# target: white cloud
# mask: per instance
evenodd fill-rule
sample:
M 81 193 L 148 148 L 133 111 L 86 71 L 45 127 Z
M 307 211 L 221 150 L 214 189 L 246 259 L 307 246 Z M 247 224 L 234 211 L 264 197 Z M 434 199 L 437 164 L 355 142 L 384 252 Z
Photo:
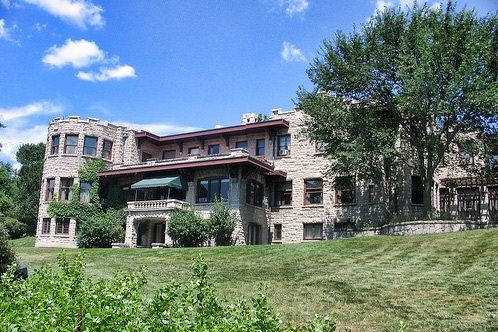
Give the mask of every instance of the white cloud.
M 441 9 L 441 4 L 440 2 L 436 2 L 434 3 L 429 7 L 434 10 L 438 10 Z
M 35 22 L 34 28 L 39 32 L 40 32 L 45 29 L 46 29 L 47 25 L 48 24 L 42 24 L 38 22 L 36 24 Z
M 111 68 L 101 67 L 99 73 L 91 72 L 87 72 L 79 71 L 76 75 L 79 79 L 93 82 L 97 81 L 120 80 L 124 78 L 136 78 L 135 70 L 132 66 L 128 65 L 119 65 Z
M 62 109 L 59 105 L 46 101 L 41 101 L 18 107 L 4 108 L 0 108 L 0 120 L 4 125 L 10 121 L 31 116 L 37 114 L 53 114 L 62 113 Z
M 375 11 L 382 11 L 386 8 L 388 8 L 398 6 L 403 10 L 405 10 L 413 8 L 414 4 L 415 4 L 416 0 L 376 0 L 375 3 Z M 435 2 L 429 7 L 432 9 L 439 9 L 441 6 L 440 2 Z M 422 1 L 417 1 L 417 3 L 421 6 L 422 6 L 424 2 Z M 430 1 L 427 2 L 430 3 Z
M 142 130 L 150 132 L 157 135 L 170 135 L 182 133 L 192 132 L 196 131 L 203 130 L 203 128 L 188 126 L 179 125 L 167 123 L 146 123 L 142 124 L 125 122 L 112 122 L 112 123 L 129 127 L 135 130 Z
M 10 0 L 1 0 L 0 3 L 1 1 L 2 5 L 6 7 L 6 8 L 10 8 L 11 2 L 10 4 Z
M 47 131 L 47 123 L 46 125 L 47 116 L 62 115 L 63 109 L 61 106 L 48 101 L 40 101 L 25 105 L 8 108 L 0 108 L 0 120 L 6 127 L 0 129 L 0 141 L 3 146 L 0 153 L 0 159 L 15 163 L 15 155 L 20 145 L 28 143 L 37 143 L 46 141 Z
M 284 0 L 282 1 L 281 2 L 281 6 L 285 7 L 285 12 L 291 17 L 296 14 L 303 13 L 309 6 L 309 1 L 307 0 Z
M 43 62 L 54 67 L 60 68 L 67 65 L 71 65 L 76 68 L 85 67 L 97 62 L 103 61 L 105 58 L 104 52 L 99 48 L 95 42 L 89 41 L 83 39 L 74 41 L 68 38 L 63 46 L 58 47 L 54 45 L 47 50 L 45 55 L 42 59 Z
M 103 8 L 95 5 L 92 2 L 84 0 L 23 0 L 24 2 L 35 5 L 46 11 L 50 14 L 76 25 L 81 28 L 85 28 L 88 26 L 97 27 L 101 27 L 106 23 L 102 16 Z
M 283 42 L 283 47 L 281 53 L 281 57 L 284 61 L 289 62 L 305 62 L 306 60 L 305 56 L 302 53 L 300 49 L 299 49 L 294 45 L 286 41 Z
M 392 7 L 394 5 L 393 1 L 389 0 L 376 0 L 375 5 L 375 10 L 378 11 L 382 11 L 386 8 Z
M 7 28 L 5 26 L 5 21 L 4 19 L 0 19 L 0 38 L 4 38 L 5 39 L 9 38 L 9 32 Z

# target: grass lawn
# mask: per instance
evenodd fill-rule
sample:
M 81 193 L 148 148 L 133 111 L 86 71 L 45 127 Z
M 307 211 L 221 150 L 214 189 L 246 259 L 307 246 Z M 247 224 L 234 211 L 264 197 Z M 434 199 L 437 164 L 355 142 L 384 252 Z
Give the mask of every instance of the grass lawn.
M 402 319 L 414 331 L 498 331 L 498 229 L 405 237 L 388 236 L 348 239 L 289 245 L 253 246 L 182 249 L 96 249 L 86 250 L 87 274 L 97 277 L 106 277 L 117 270 L 132 271 L 147 264 L 149 282 L 147 291 L 152 292 L 173 279 L 184 279 L 188 277 L 193 258 L 200 253 L 209 265 L 209 274 L 220 293 L 230 299 L 253 295 L 261 285 L 266 285 L 269 301 L 285 320 L 304 321 L 318 314 L 337 314 L 340 330 L 363 331 L 382 331 L 394 329 Z M 29 265 L 30 272 L 44 264 L 55 264 L 59 249 L 23 247 L 21 241 L 28 245 L 33 243 L 22 239 L 14 241 L 19 258 Z M 75 255 L 79 250 L 68 250 L 69 255 Z

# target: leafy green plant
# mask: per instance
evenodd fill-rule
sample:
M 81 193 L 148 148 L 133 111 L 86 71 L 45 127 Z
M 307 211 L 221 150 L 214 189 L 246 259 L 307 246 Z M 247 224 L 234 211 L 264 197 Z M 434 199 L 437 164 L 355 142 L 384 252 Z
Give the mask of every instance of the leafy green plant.
M 123 210 L 118 210 L 110 209 L 103 213 L 98 214 L 82 223 L 78 233 L 77 242 L 79 247 L 88 248 L 93 248 L 97 247 L 106 248 L 110 248 L 113 242 L 123 242 L 124 236 L 124 226 L 126 219 L 126 212 Z
M 7 271 L 8 267 L 16 262 L 15 254 L 10 244 L 8 239 L 8 235 L 6 230 L 1 223 L 0 226 L 0 276 Z
M 235 228 L 236 223 L 238 219 L 235 213 L 232 212 L 228 204 L 224 202 L 220 201 L 216 201 L 212 208 L 210 213 L 209 224 L 211 236 L 215 239 L 215 244 L 218 246 L 229 246 L 232 242 L 232 234 Z
M 208 240 L 210 234 L 208 221 L 203 218 L 193 210 L 189 210 L 177 210 L 172 213 L 170 221 L 168 225 L 168 234 L 176 245 L 183 247 L 195 247 L 202 246 L 203 243 Z
M 2 224 L 6 230 L 10 239 L 15 239 L 19 238 L 25 235 L 26 231 L 26 224 L 12 217 L 7 216 L 0 212 L 0 224 Z

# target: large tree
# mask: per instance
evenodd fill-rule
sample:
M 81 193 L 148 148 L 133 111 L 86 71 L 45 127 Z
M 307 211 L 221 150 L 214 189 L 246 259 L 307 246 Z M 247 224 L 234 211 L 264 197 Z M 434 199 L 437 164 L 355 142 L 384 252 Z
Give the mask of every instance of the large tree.
M 18 173 L 17 180 L 18 193 L 16 199 L 16 215 L 17 219 L 26 224 L 28 234 L 35 234 L 38 212 L 38 208 L 45 150 L 45 143 L 38 144 L 23 144 L 16 153 L 16 159 L 21 165 Z
M 331 160 L 331 171 L 335 173 L 355 173 L 361 178 L 376 180 L 383 183 L 387 212 L 395 213 L 396 186 L 400 185 L 401 169 L 411 169 L 422 177 L 424 188 L 424 209 L 427 214 L 431 214 L 431 191 L 436 173 L 451 152 L 451 148 L 467 133 L 472 133 L 479 143 L 491 141 L 483 138 L 498 133 L 498 20 L 495 13 L 479 18 L 475 12 L 466 9 L 460 10 L 450 1 L 444 9 L 433 9 L 415 4 L 410 10 L 390 9 L 380 12 L 358 30 L 348 34 L 338 32 L 334 39 L 324 42 L 320 55 L 312 63 L 308 74 L 314 86 L 313 91 L 299 90 L 297 105 L 309 115 L 305 131 L 309 139 L 324 141 L 326 152 Z

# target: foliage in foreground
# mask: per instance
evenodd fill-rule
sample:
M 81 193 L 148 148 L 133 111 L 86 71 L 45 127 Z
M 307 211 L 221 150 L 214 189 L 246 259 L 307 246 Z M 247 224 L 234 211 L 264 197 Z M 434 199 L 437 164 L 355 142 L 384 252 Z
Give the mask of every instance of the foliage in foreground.
M 15 254 L 8 240 L 8 236 L 7 232 L 4 227 L 0 223 L 0 277 L 6 271 L 9 266 L 15 263 L 16 259 Z
M 283 326 L 275 312 L 269 307 L 265 295 L 259 294 L 250 300 L 241 300 L 234 304 L 229 304 L 223 299 L 219 298 L 208 280 L 206 264 L 199 257 L 194 264 L 190 280 L 183 284 L 173 282 L 158 292 L 150 299 L 144 298 L 142 289 L 146 283 L 145 271 L 126 275 L 118 272 L 113 278 L 95 281 L 84 276 L 83 258 L 81 254 L 70 264 L 64 252 L 59 257 L 59 273 L 45 266 L 27 280 L 16 280 L 13 271 L 4 277 L 0 285 L 0 318 L 0 331 L 173 331 L 335 331 L 335 321 L 331 319 L 316 319 L 305 326 Z

